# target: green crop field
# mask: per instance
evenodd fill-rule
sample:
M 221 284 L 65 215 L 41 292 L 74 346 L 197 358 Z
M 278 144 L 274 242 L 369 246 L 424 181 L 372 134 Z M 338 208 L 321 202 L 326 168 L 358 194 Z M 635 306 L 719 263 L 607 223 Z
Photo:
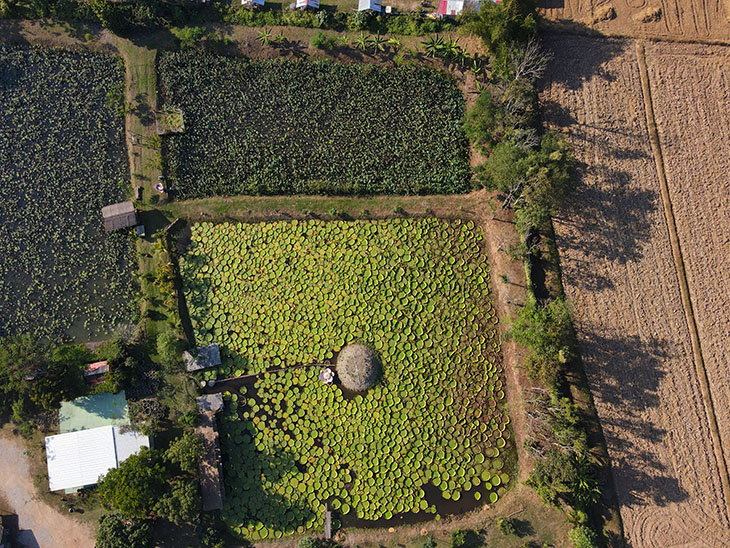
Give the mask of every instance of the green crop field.
M 255 382 L 226 394 L 227 407 L 221 421 L 226 486 L 225 521 L 240 535 L 251 539 L 268 538 L 323 526 L 322 503 L 329 502 L 339 520 L 390 518 L 402 513 L 437 514 L 439 502 L 426 499 L 426 490 L 434 485 L 444 500 L 496 501 L 507 489 L 512 459 L 509 420 L 505 407 L 496 312 L 491 304 L 489 272 L 480 229 L 472 221 L 406 220 L 347 222 L 298 221 L 263 224 L 192 224 L 192 243 L 180 262 L 184 288 L 198 344 L 220 342 L 225 363 L 219 369 L 202 373 L 202 379 L 234 376 L 293 365 L 333 361 L 344 345 L 359 341 L 376 349 L 382 363 L 382 377 L 376 385 L 358 396 L 319 381 L 320 366 L 260 375 Z
M 453 80 L 446 74 L 423 68 L 380 68 L 370 64 L 342 64 L 326 61 L 256 60 L 227 58 L 193 51 L 163 53 L 159 61 L 161 95 L 167 105 L 183 108 L 186 133 L 165 138 L 171 189 L 182 199 L 241 194 L 348 194 L 381 193 L 400 194 L 464 192 L 469 189 L 470 174 L 467 143 L 461 128 L 465 100 Z
M 45 335 L 70 334 L 82 338 L 99 336 L 106 329 L 129 318 L 133 291 L 131 274 L 135 264 L 134 247 L 129 233 L 106 234 L 103 228 L 101 207 L 125 199 L 123 187 L 129 180 L 123 121 L 115 111 L 114 101 L 106 97 L 123 89 L 124 69 L 119 59 L 109 55 L 0 45 L 0 336 L 33 330 Z

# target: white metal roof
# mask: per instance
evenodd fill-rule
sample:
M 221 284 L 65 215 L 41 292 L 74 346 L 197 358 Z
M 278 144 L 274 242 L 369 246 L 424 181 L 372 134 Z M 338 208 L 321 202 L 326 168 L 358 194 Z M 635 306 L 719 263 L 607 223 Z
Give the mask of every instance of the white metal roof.
M 73 489 L 96 484 L 101 476 L 124 460 L 144 447 L 149 447 L 149 438 L 133 431 L 122 432 L 118 427 L 105 426 L 97 428 L 77 431 L 46 437 L 45 439 L 49 485 L 50 490 Z
M 378 12 L 380 12 L 382 8 L 381 4 L 381 0 L 359 0 L 358 7 L 358 11 L 372 10 Z

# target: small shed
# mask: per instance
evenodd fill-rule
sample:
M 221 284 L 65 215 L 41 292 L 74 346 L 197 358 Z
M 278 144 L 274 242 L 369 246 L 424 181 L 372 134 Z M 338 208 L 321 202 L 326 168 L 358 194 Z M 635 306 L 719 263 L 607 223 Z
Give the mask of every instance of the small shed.
M 241 5 L 245 6 L 254 7 L 263 7 L 264 5 L 264 0 L 241 0 Z
M 359 0 L 358 7 L 358 11 L 366 11 L 371 10 L 378 13 L 382 12 L 381 0 Z
M 192 352 L 186 351 L 182 354 L 185 361 L 187 371 L 192 372 L 217 366 L 221 364 L 219 345 L 216 343 L 210 345 L 193 349 Z
M 107 361 L 98 361 L 100 362 L 95 362 L 89 365 L 83 373 L 83 376 L 86 383 L 91 384 L 99 383 L 104 381 L 107 373 L 111 370 Z
M 319 9 L 319 0 L 296 0 L 296 8 L 301 9 L 311 8 L 312 9 Z
M 104 223 L 104 227 L 107 232 L 113 231 L 128 227 L 136 226 L 138 223 L 137 214 L 132 201 L 127 201 L 106 206 L 102 208 L 102 214 Z

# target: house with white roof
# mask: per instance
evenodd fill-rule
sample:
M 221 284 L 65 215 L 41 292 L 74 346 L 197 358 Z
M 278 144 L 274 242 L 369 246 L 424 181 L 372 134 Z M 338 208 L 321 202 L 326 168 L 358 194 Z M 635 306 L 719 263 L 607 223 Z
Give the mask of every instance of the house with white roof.
M 149 438 L 134 430 L 124 427 L 108 425 L 96 428 L 75 431 L 46 437 L 45 441 L 49 486 L 51 491 L 63 490 L 69 492 L 97 484 L 100 476 L 105 475 L 110 469 L 117 468 L 119 464 L 145 447 L 150 448 Z

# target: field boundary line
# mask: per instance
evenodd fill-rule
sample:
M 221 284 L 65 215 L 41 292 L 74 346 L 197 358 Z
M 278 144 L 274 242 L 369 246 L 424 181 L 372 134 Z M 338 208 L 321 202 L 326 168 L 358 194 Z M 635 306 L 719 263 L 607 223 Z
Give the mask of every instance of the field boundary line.
M 714 452 L 718 467 L 726 507 L 730 512 L 730 481 L 727 463 L 724 456 L 722 442 L 716 416 L 714 403 L 702 352 L 694 310 L 690 295 L 688 282 L 667 181 L 664 161 L 654 111 L 643 40 L 636 40 L 636 51 L 645 106 L 648 133 L 656 165 L 665 215 L 668 227 L 673 256 L 679 282 L 683 306 L 692 344 L 694 363 L 697 371 L 702 397 L 708 417 Z

